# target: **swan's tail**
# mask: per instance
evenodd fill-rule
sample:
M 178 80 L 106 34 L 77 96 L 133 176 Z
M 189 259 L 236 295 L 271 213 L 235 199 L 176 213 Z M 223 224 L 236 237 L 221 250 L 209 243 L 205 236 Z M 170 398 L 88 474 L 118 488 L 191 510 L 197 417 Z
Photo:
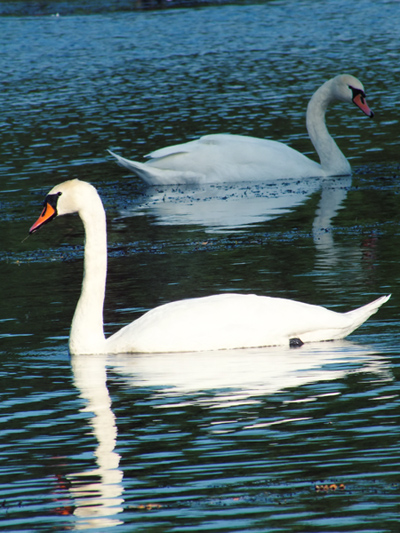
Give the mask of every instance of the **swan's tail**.
M 361 307 L 348 312 L 343 314 L 350 319 L 351 329 L 347 334 L 351 333 L 367 320 L 370 316 L 377 312 L 380 307 L 390 299 L 391 295 L 383 296 Z
M 128 169 L 145 181 L 149 185 L 169 185 L 190 183 L 194 183 L 199 180 L 199 176 L 195 172 L 163 169 L 149 164 L 129 160 L 120 156 L 109 150 L 108 151 L 111 155 L 116 158 L 119 165 Z
M 114 157 L 115 157 L 119 165 L 126 168 L 134 173 L 141 178 L 147 183 L 151 185 L 155 183 L 149 174 L 149 170 L 148 170 L 143 163 L 132 161 L 122 157 L 114 153 L 110 150 L 107 151 Z

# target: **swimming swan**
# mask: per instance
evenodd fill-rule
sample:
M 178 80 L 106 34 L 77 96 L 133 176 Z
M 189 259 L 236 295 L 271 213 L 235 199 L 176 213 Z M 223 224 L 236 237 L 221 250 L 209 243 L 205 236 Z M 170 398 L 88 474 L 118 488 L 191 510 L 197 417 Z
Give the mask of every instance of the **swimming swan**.
M 43 212 L 29 230 L 30 235 L 58 215 L 78 213 L 83 223 L 85 232 L 84 271 L 82 289 L 72 322 L 69 343 L 70 354 L 100 354 L 146 352 L 187 352 L 280 345 L 301 344 L 307 342 L 339 339 L 348 335 L 373 314 L 391 296 L 384 296 L 362 307 L 346 313 L 339 313 L 317 306 L 286 299 L 263 296 L 236 294 L 222 294 L 167 303 L 152 310 L 106 339 L 103 330 L 103 312 L 107 267 L 107 241 L 105 212 L 100 198 L 95 188 L 88 183 L 75 179 L 60 184 L 53 188 L 45 199 Z
M 350 75 L 339 75 L 324 83 L 313 95 L 308 105 L 306 123 L 310 138 L 320 158 L 320 164 L 313 161 L 299 152 L 280 142 L 247 136 L 224 134 L 211 134 L 189 142 L 160 149 L 148 154 L 149 160 L 144 163 L 128 160 L 110 151 L 120 165 L 132 171 L 150 185 L 163 185 L 193 183 L 206 183 L 271 180 L 286 178 L 301 178 L 349 175 L 352 171 L 349 163 L 329 133 L 325 123 L 325 113 L 330 103 L 337 101 L 354 103 L 368 116 L 372 118 L 373 114 L 366 102 L 364 88 L 358 79 Z

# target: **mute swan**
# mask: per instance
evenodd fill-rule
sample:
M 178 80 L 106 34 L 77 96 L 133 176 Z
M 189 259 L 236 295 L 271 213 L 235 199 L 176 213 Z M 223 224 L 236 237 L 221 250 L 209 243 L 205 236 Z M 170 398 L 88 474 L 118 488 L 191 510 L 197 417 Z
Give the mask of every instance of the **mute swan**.
M 366 115 L 372 118 L 373 114 L 367 104 L 362 83 L 356 78 L 350 75 L 338 75 L 323 84 L 313 95 L 308 105 L 306 121 L 308 133 L 320 159 L 320 164 L 313 161 L 299 152 L 280 142 L 247 136 L 226 134 L 211 134 L 189 142 L 160 149 L 148 154 L 149 160 L 144 163 L 128 160 L 110 151 L 120 165 L 132 171 L 150 185 L 158 185 L 269 180 L 288 178 L 304 178 L 349 175 L 352 171 L 349 163 L 329 133 L 325 123 L 325 113 L 329 104 L 338 101 L 356 104 Z
M 360 308 L 342 314 L 317 306 L 286 299 L 263 296 L 236 294 L 223 294 L 199 298 L 182 300 L 162 305 L 148 312 L 106 339 L 103 330 L 103 312 L 107 267 L 106 216 L 101 200 L 95 188 L 88 183 L 75 179 L 60 184 L 53 188 L 45 199 L 43 212 L 29 230 L 30 235 L 56 216 L 77 212 L 81 218 L 85 230 L 84 275 L 81 293 L 72 322 L 69 344 L 71 354 L 99 354 L 145 352 L 187 352 L 280 345 L 289 345 L 293 339 L 300 345 L 305 342 L 340 339 L 348 335 L 374 313 L 391 296 L 384 296 Z

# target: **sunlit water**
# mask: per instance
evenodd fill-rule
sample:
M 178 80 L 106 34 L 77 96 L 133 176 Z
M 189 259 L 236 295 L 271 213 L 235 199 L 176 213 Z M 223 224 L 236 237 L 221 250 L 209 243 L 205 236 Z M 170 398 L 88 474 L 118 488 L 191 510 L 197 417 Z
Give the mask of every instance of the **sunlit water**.
M 398 38 L 399 3 L 395 1 L 321 2 L 283 0 L 249 5 L 119 12 L 65 16 L 58 3 L 59 16 L 0 17 L 0 68 L 3 92 L 0 101 L 0 203 L 2 223 L 0 246 L 0 417 L 0 527 L 6 531 L 118 530 L 123 531 L 397 532 L 400 488 L 399 445 L 399 264 L 400 260 L 398 158 L 399 51 Z M 304 346 L 298 350 L 268 349 L 199 354 L 69 358 L 67 343 L 69 327 L 79 293 L 82 273 L 82 228 L 76 217 L 60 219 L 24 242 L 28 229 L 40 212 L 43 197 L 54 184 L 76 176 L 97 185 L 108 213 L 109 267 L 104 329 L 109 334 L 153 306 L 176 299 L 228 291 L 253 292 L 293 298 L 343 311 L 390 292 L 393 298 L 361 328 L 344 341 Z M 325 80 L 340 72 L 351 72 L 362 80 L 376 117 L 372 122 L 350 106 L 339 105 L 329 110 L 328 126 L 354 167 L 353 177 L 323 181 L 313 180 L 193 187 L 146 188 L 137 178 L 116 166 L 106 148 L 138 160 L 156 148 L 216 131 L 274 137 L 311 156 L 314 152 L 305 132 L 305 109 L 312 92 Z

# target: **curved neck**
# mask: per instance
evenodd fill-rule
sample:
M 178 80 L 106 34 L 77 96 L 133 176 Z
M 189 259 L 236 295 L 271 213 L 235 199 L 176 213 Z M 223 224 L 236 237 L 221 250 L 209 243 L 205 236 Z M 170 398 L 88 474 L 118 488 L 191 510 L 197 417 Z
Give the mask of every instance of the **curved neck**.
M 310 138 L 319 156 L 322 169 L 327 175 L 335 176 L 336 175 L 345 175 L 350 174 L 351 168 L 349 163 L 329 133 L 325 121 L 325 113 L 330 103 L 336 99 L 333 95 L 333 80 L 330 80 L 324 84 L 315 92 L 310 101 L 307 108 L 307 116 L 306 120 L 307 128 Z
M 105 340 L 103 326 L 103 313 L 107 268 L 107 249 L 106 216 L 100 198 L 97 194 L 78 212 L 83 222 L 85 233 L 84 271 L 81 294 L 72 321 L 69 344 L 70 352 L 74 354 L 85 354 L 102 353 Z

